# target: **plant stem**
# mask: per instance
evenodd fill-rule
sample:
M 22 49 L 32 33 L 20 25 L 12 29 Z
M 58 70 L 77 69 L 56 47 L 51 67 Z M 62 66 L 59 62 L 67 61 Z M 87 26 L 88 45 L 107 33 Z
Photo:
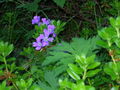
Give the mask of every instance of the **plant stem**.
M 92 86 L 90 79 L 88 78 L 89 85 Z
M 19 90 L 17 86 L 14 82 L 12 82 L 14 87 L 17 89 L 15 90 Z
M 113 62 L 116 66 L 116 63 L 113 55 L 111 55 L 111 57 L 113 61 Z M 110 48 L 110 53 L 112 51 Z
M 118 71 L 117 62 L 116 64 L 115 59 L 113 55 L 111 55 L 111 57 L 115 66 L 117 69 Z M 118 72 L 115 72 L 118 77 L 119 80 L 119 76 Z M 110 53 L 112 51 L 110 48 Z
M 59 40 L 57 36 L 56 38 L 56 42 L 59 43 Z
M 8 69 L 7 64 L 5 56 L 3 59 L 4 61 L 7 73 L 8 73 Z
M 5 64 L 6 70 L 6 72 L 9 73 L 6 60 L 5 55 L 3 59 Z M 17 89 L 15 90 L 19 90 L 14 82 L 12 82 L 14 87 Z M 10 78 L 10 77 L 9 76 L 9 78 Z
M 96 7 L 95 9 L 96 4 L 94 4 L 94 12 L 96 24 L 97 29 L 98 27 L 98 23 L 96 11 Z
M 114 64 L 116 65 L 116 63 L 113 55 L 110 55 Z M 110 40 L 107 41 L 109 46 L 110 48 L 111 46 Z M 109 52 L 112 52 L 111 48 L 110 50 L 109 48 Z
M 117 69 L 118 69 L 117 66 L 117 62 L 116 64 L 115 59 L 113 53 L 112 55 L 110 55 L 114 64 Z M 108 42 L 109 47 L 111 47 L 111 44 L 109 39 Z M 119 39 L 120 34 L 118 32 L 120 31 L 117 32 L 118 37 Z M 116 74 L 118 77 L 119 79 L 119 75 L 117 71 Z M 109 48 L 109 52 L 112 52 L 111 48 L 110 50 Z
M 86 78 L 86 75 L 87 69 L 85 68 L 83 76 L 82 80 L 83 78 L 83 82 Z

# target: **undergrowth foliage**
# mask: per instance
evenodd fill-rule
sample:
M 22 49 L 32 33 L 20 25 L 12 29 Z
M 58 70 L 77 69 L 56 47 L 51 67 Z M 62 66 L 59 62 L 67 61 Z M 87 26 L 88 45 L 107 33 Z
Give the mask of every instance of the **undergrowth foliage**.
M 62 41 L 61 43 L 56 45 L 57 46 L 52 47 L 49 49 L 48 50 L 48 57 L 47 55 L 46 59 L 43 63 L 43 65 L 54 64 L 52 63 L 56 64 L 55 63 L 59 65 L 59 64 L 66 65 L 67 65 L 72 62 L 75 62 L 76 56 L 80 56 L 78 55 L 85 56 L 89 56 L 94 53 L 95 53 L 94 50 L 97 49 L 96 42 L 98 39 L 97 37 L 93 37 L 93 38 L 86 40 L 83 38 L 73 38 L 71 42 L 70 43 L 64 42 Z
M 32 24 L 33 26 L 34 24 L 35 28 L 31 37 L 33 38 L 34 42 L 31 41 L 30 45 L 32 46 L 28 47 L 24 47 L 22 51 L 20 51 L 20 58 L 15 57 L 15 55 L 12 55 L 15 49 L 14 45 L 7 42 L 0 41 L 0 80 L 1 82 L 0 86 L 0 90 L 99 90 L 97 89 L 104 90 L 119 90 L 120 88 L 120 15 L 116 18 L 112 18 L 112 17 L 108 20 L 110 21 L 110 25 L 99 30 L 98 31 L 98 35 L 95 36 L 90 38 L 77 37 L 71 38 L 73 39 L 69 42 L 64 41 L 59 38 L 60 33 L 64 30 L 64 26 L 68 23 L 57 20 L 51 20 L 48 18 L 40 18 L 42 17 L 35 15 L 32 20 Z M 57 3 L 61 1 L 52 0 L 61 7 L 63 7 L 65 3 L 65 0 L 62 0 L 61 4 Z M 102 57 L 99 61 L 99 53 L 103 55 L 107 54 L 107 57 Z M 35 0 L 33 4 L 37 4 L 42 0 Z M 104 49 L 108 52 L 105 53 L 103 52 L 99 52 L 99 51 Z M 109 60 L 104 63 L 104 59 L 108 59 L 109 56 Z M 105 80 L 107 81 L 100 81 L 103 83 L 100 83 L 99 79 Z M 20 64 L 17 63 L 20 62 Z

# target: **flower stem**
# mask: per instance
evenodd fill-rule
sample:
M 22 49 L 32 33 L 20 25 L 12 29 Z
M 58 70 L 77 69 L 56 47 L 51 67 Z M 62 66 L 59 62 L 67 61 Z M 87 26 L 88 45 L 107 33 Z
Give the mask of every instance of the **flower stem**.
M 59 43 L 59 40 L 57 36 L 56 38 L 56 42 Z
M 8 69 L 7 64 L 5 56 L 3 59 L 5 64 L 6 70 L 7 74 L 8 73 Z

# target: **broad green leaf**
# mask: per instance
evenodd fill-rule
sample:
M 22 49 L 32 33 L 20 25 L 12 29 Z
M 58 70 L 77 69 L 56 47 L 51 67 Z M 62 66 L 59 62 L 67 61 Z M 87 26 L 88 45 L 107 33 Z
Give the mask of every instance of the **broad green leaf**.
M 12 44 L 8 44 L 8 42 L 3 43 L 5 42 L 0 42 L 0 55 L 1 55 L 5 57 L 9 55 L 13 50 L 13 45 Z
M 86 86 L 86 90 L 95 90 L 95 88 L 91 86 Z
M 27 83 L 27 87 L 30 87 L 32 85 L 33 79 L 31 78 L 29 78 Z
M 83 68 L 82 70 L 79 66 L 78 68 L 77 65 L 73 64 L 68 64 L 70 70 L 76 73 L 77 74 L 82 74 L 83 70 Z
M 119 15 L 116 19 L 116 23 L 114 24 L 116 24 L 116 28 L 120 28 L 120 17 Z
M 73 84 L 71 89 L 74 90 L 86 90 L 86 88 L 84 82 L 80 82 L 77 84 Z
M 119 87 L 112 87 L 111 90 L 119 90 Z
M 104 67 L 104 69 L 105 73 L 106 73 L 111 76 L 112 80 L 115 80 L 117 77 L 116 71 L 116 67 L 113 62 L 111 62 L 107 63 Z
M 96 42 L 97 44 L 98 45 L 104 48 L 109 48 L 109 47 L 108 43 L 102 40 L 100 40 Z
M 97 69 L 89 71 L 88 71 L 86 75 L 88 76 L 86 77 L 92 77 L 98 73 L 101 69 Z
M 80 80 L 80 76 L 74 72 L 69 69 L 67 71 L 70 76 L 75 80 L 78 81 L 76 80 Z
M 86 59 L 86 57 L 84 56 L 80 56 L 76 55 L 76 62 L 81 66 L 83 66 L 87 64 Z
M 7 58 L 7 60 L 8 62 L 13 61 L 17 60 L 16 59 L 15 57 L 9 57 L 11 58 Z
M 109 41 L 114 38 L 115 38 L 117 34 L 116 33 L 115 29 L 111 27 L 107 27 L 105 28 L 104 28 L 100 31 L 98 31 L 98 35 L 103 39 L 105 40 L 109 40 Z
M 116 46 L 120 48 L 120 39 L 117 39 L 115 42 L 115 44 L 118 45 Z
M 89 69 L 93 69 L 99 66 L 100 64 L 100 62 L 95 62 L 91 64 L 86 68 Z
M 86 61 L 88 65 L 95 62 L 94 61 L 94 60 L 96 56 L 94 55 L 88 57 L 87 56 Z
M 6 85 L 6 81 L 3 81 L 0 85 L 0 90 L 11 90 L 12 87 Z
M 62 88 L 71 88 L 73 83 L 69 81 L 68 81 L 67 77 L 65 80 L 61 80 L 60 78 L 59 83 Z
M 115 19 L 112 17 L 108 20 L 110 20 L 110 24 L 114 27 L 115 27 L 115 23 L 116 23 Z

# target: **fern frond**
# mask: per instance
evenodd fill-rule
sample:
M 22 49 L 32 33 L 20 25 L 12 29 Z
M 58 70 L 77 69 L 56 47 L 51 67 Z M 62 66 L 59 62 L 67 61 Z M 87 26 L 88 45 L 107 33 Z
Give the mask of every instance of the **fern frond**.
M 58 80 L 56 76 L 55 75 L 54 71 L 48 71 L 47 72 L 46 71 L 44 76 L 45 82 L 38 81 L 39 86 L 44 90 L 58 90 Z
M 58 62 L 60 62 L 62 64 L 66 64 L 67 66 L 67 64 L 75 61 L 75 55 L 87 55 L 85 56 L 89 55 L 88 56 L 92 54 L 93 54 L 93 49 L 94 51 L 97 47 L 96 46 L 96 42 L 98 39 L 98 37 L 94 37 L 92 38 L 91 38 L 87 40 L 86 40 L 83 38 L 73 38 L 71 43 L 62 42 L 61 44 L 51 48 L 48 50 L 48 57 L 47 55 L 45 62 L 44 60 L 43 65 L 47 65 L 52 64 Z

